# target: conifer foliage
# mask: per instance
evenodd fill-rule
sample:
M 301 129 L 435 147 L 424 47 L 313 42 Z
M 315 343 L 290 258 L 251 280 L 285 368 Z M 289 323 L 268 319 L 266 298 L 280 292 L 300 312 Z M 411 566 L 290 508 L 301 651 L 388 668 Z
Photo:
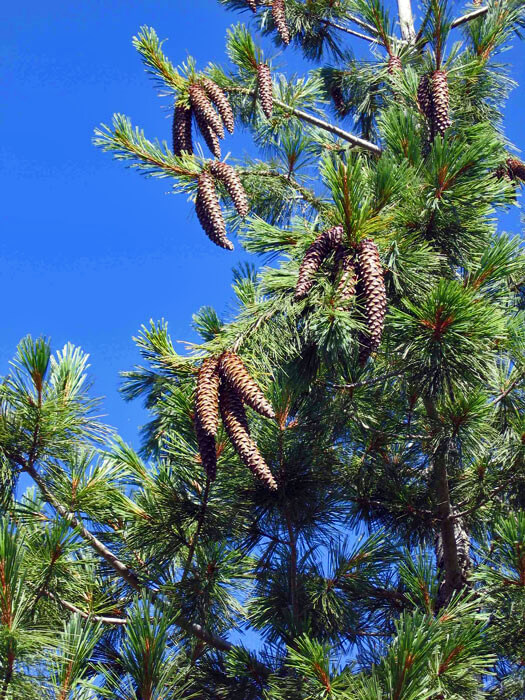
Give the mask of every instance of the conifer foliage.
M 503 110 L 513 82 L 502 58 L 513 41 L 523 56 L 525 9 L 522 0 L 487 0 L 464 5 L 440 0 L 386 2 L 379 0 L 219 0 L 250 25 L 234 24 L 226 34 L 226 61 L 199 67 L 191 56 L 175 66 L 152 27 L 142 27 L 133 43 L 173 114 L 173 144 L 149 139 L 123 115 L 96 131 L 95 144 L 146 175 L 172 180 L 176 192 L 192 202 L 205 233 L 220 247 L 232 250 L 234 238 L 260 265 L 242 263 L 233 270 L 233 301 L 226 314 L 206 305 L 192 317 L 196 339 L 179 352 L 164 321 L 143 326 L 135 338 L 142 362 L 122 374 L 125 400 L 143 400 L 149 414 L 139 454 L 99 420 L 101 408 L 90 392 L 87 355 L 70 344 L 54 353 L 46 339 L 23 338 L 0 384 L 0 700 L 167 700 L 173 698 L 272 700 L 519 700 L 525 697 L 525 335 L 525 253 L 521 236 L 501 232 L 499 214 L 519 211 L 525 167 L 504 129 Z M 253 136 L 254 148 L 242 159 L 236 142 L 238 126 Z M 306 60 L 288 74 L 285 66 L 292 50 Z M 220 161 L 223 142 L 231 155 Z

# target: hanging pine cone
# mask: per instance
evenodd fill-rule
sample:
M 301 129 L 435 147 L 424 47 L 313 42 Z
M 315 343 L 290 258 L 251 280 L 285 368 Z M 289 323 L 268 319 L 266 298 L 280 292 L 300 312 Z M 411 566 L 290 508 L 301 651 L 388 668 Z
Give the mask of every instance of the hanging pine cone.
M 234 131 L 234 115 L 229 101 L 227 96 L 221 88 L 213 81 L 205 76 L 202 81 L 202 85 L 207 95 L 214 104 L 226 128 L 231 135 Z
M 238 213 L 242 217 L 246 217 L 249 211 L 249 206 L 247 196 L 239 177 L 234 169 L 226 163 L 214 161 L 210 166 L 211 173 L 225 184 L 226 188 L 232 199 Z
M 214 436 L 205 431 L 197 415 L 194 416 L 194 424 L 198 447 L 201 459 L 202 466 L 208 475 L 211 481 L 215 480 L 216 475 L 217 459 L 215 439 Z
M 268 119 L 271 118 L 273 109 L 273 86 L 270 68 L 266 63 L 257 64 L 257 78 L 258 94 L 262 109 L 265 115 Z
M 190 102 L 198 123 L 201 130 L 201 124 L 207 123 L 220 139 L 224 138 L 224 129 L 221 119 L 213 107 L 203 87 L 196 83 L 192 83 L 189 88 L 189 94 Z
M 253 379 L 246 368 L 242 360 L 236 353 L 230 352 L 225 352 L 221 357 L 219 370 L 221 377 L 228 381 L 231 385 L 238 393 L 244 402 L 260 414 L 271 419 L 275 418 L 275 414 L 272 407 L 265 397 L 262 391 Z
M 172 129 L 173 151 L 176 156 L 181 156 L 184 151 L 189 154 L 193 154 L 191 127 L 191 122 L 192 116 L 191 109 L 180 106 L 176 106 L 174 110 Z
M 343 92 L 340 86 L 335 85 L 330 88 L 330 95 L 333 101 L 336 110 L 339 116 L 343 117 L 347 114 L 348 110 L 347 106 L 345 102 Z
M 400 58 L 396 55 L 390 55 L 388 60 L 388 64 L 387 69 L 389 74 L 393 75 L 394 73 L 402 71 L 402 63 Z
M 444 136 L 446 129 L 450 127 L 452 122 L 449 117 L 449 91 L 446 71 L 438 70 L 432 74 L 431 96 L 432 94 L 432 134 L 433 138 L 437 134 Z
M 209 149 L 216 158 L 221 159 L 221 150 L 218 136 L 209 123 L 203 120 L 202 115 L 200 116 L 195 115 L 198 127 Z
M 365 238 L 358 244 L 358 263 L 359 279 L 363 289 L 368 334 L 367 349 L 369 353 L 374 352 L 380 345 L 387 305 L 386 292 L 382 267 L 377 246 L 372 239 Z
M 229 382 L 221 381 L 219 404 L 223 423 L 234 448 L 243 462 L 257 478 L 264 482 L 269 489 L 276 490 L 278 486 L 269 468 L 262 457 L 250 435 L 246 416 L 241 398 Z
M 285 0 L 273 0 L 272 5 L 272 15 L 275 26 L 284 44 L 288 45 L 290 41 L 290 36 L 288 27 L 286 21 L 286 15 Z
M 320 234 L 306 252 L 300 267 L 298 278 L 295 291 L 295 299 L 300 300 L 307 296 L 314 282 L 314 276 L 323 261 L 331 250 L 341 243 L 343 235 L 343 226 L 336 226 L 327 230 Z
M 425 74 L 421 76 L 418 86 L 417 95 L 417 100 L 419 109 L 425 117 L 429 126 L 432 122 L 432 101 L 429 76 Z
M 343 249 L 343 252 L 339 254 L 340 262 L 339 266 L 341 272 L 337 288 L 337 293 L 341 301 L 339 308 L 346 309 L 350 306 L 350 301 L 356 295 L 357 277 L 354 252 L 352 251 Z
M 233 250 L 233 244 L 227 238 L 225 225 L 213 178 L 207 171 L 203 171 L 200 175 L 198 181 L 198 192 L 196 200 L 196 212 L 202 227 L 210 239 L 219 246 L 229 250 Z
M 219 381 L 220 381 L 218 369 L 219 363 L 219 359 L 215 357 L 209 357 L 203 361 L 198 373 L 195 406 L 195 411 L 202 429 L 209 435 L 216 436 L 218 425 L 218 403 Z
M 256 0 L 246 0 L 247 2 L 248 7 L 255 13 L 257 12 L 257 9 Z

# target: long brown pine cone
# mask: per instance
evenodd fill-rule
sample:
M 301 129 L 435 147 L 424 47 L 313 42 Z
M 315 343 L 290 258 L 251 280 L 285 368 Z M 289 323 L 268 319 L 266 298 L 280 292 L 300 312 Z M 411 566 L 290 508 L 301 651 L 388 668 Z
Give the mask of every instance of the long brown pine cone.
M 257 64 L 257 79 L 258 95 L 263 112 L 268 119 L 271 118 L 273 110 L 273 86 L 270 68 L 267 64 L 263 63 Z
M 451 121 L 449 115 L 449 92 L 447 76 L 446 72 L 441 70 L 436 70 L 432 75 L 431 89 L 432 99 L 432 134 L 433 138 L 437 134 L 444 136 L 445 132 L 451 125 Z
M 285 0 L 273 0 L 272 5 L 272 15 L 275 26 L 284 44 L 288 45 L 290 41 L 290 35 L 286 20 L 286 11 Z
M 176 156 L 181 156 L 184 151 L 189 154 L 193 153 L 191 125 L 192 115 L 191 109 L 181 106 L 176 106 L 174 110 L 172 129 L 173 151 Z
M 227 190 L 231 197 L 237 211 L 241 217 L 247 216 L 249 209 L 248 199 L 246 193 L 239 177 L 234 169 L 227 163 L 215 161 L 210 166 L 211 173 L 225 184 Z
M 189 96 L 191 105 L 200 127 L 200 123 L 207 122 L 220 139 L 224 138 L 224 130 L 222 120 L 213 107 L 202 85 L 194 83 L 189 86 Z
M 365 341 L 369 355 L 380 346 L 387 306 L 387 299 L 383 271 L 377 246 L 372 239 L 366 238 L 358 244 L 358 266 L 359 280 L 363 290 L 368 335 Z
M 349 250 L 344 250 L 340 255 L 340 270 L 341 272 L 337 288 L 337 293 L 340 300 L 339 308 L 345 310 L 349 308 L 351 299 L 355 296 L 358 278 L 357 275 L 354 252 Z
M 390 55 L 388 60 L 388 64 L 387 68 L 389 74 L 393 75 L 394 73 L 402 71 L 402 63 L 400 58 L 396 55 Z
M 335 226 L 321 233 L 307 250 L 300 267 L 295 292 L 295 299 L 300 300 L 307 296 L 313 284 L 315 274 L 330 251 L 342 242 L 343 230 L 343 226 Z
M 515 181 L 520 180 L 525 183 L 525 163 L 517 158 L 513 157 L 509 157 L 506 162 L 507 169 L 509 174 L 510 178 Z
M 235 353 L 227 351 L 221 357 L 219 369 L 220 375 L 237 391 L 244 402 L 260 414 L 271 419 L 275 418 L 275 414 L 271 405 L 267 400 L 262 391 L 251 376 L 245 366 L 240 356 Z
M 203 120 L 202 115 L 195 114 L 198 127 L 209 149 L 217 159 L 221 159 L 221 150 L 218 136 L 209 123 Z
M 431 85 L 429 76 L 425 74 L 420 77 L 417 92 L 417 100 L 419 109 L 425 117 L 429 126 L 432 124 L 432 106 Z
M 204 359 L 198 371 L 197 385 L 195 401 L 195 411 L 203 430 L 209 435 L 216 436 L 218 427 L 219 414 L 218 407 L 218 401 L 219 385 L 220 379 L 218 370 L 219 364 L 219 358 L 214 356 Z
M 231 135 L 234 131 L 234 115 L 228 98 L 224 91 L 213 81 L 209 78 L 205 77 L 202 81 L 202 84 L 207 95 L 214 104 L 226 128 Z
M 203 171 L 200 175 L 198 181 L 198 192 L 196 200 L 196 213 L 203 229 L 210 239 L 219 246 L 229 250 L 233 250 L 233 244 L 228 239 L 226 233 L 226 228 L 215 187 L 214 179 L 207 171 Z
M 261 455 L 254 441 L 250 436 L 248 424 L 241 397 L 230 383 L 226 381 L 221 381 L 219 403 L 222 421 L 234 448 L 243 462 L 257 478 L 264 482 L 269 489 L 276 490 L 277 485 L 271 472 Z
M 194 416 L 194 425 L 201 462 L 204 469 L 212 482 L 216 477 L 217 459 L 215 437 L 205 431 L 197 415 Z

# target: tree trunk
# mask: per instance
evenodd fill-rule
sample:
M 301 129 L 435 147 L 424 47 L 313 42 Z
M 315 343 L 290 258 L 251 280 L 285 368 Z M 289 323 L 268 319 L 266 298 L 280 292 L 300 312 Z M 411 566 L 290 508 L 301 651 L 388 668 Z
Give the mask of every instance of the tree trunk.
M 402 38 L 409 43 L 413 43 L 416 36 L 412 11 L 411 0 L 398 0 L 398 9 Z

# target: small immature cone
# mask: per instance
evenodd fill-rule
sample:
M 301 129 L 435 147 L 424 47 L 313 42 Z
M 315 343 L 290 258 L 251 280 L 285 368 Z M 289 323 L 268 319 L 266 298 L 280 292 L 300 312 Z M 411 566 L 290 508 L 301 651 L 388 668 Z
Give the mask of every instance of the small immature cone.
M 226 163 L 215 161 L 210 166 L 211 173 L 225 184 L 226 188 L 232 199 L 238 214 L 242 217 L 247 216 L 249 209 L 248 198 L 239 177 L 234 169 Z
M 194 424 L 197 441 L 202 464 L 211 481 L 215 480 L 216 475 L 217 459 L 215 437 L 205 431 L 197 415 L 194 417 Z
M 289 44 L 290 38 L 289 30 L 286 21 L 286 15 L 285 0 L 273 0 L 272 5 L 272 15 L 275 26 L 284 44 Z
M 258 94 L 262 109 L 265 115 L 268 119 L 271 118 L 273 109 L 273 86 L 270 68 L 266 63 L 257 64 L 257 78 Z
M 300 300 L 307 296 L 313 284 L 315 274 L 330 251 L 341 243 L 343 235 L 343 226 L 336 226 L 327 230 L 320 234 L 306 252 L 300 267 L 298 278 L 295 291 L 295 299 Z
M 198 181 L 198 192 L 196 200 L 196 212 L 202 227 L 210 239 L 219 246 L 229 250 L 233 250 L 233 244 L 227 238 L 225 225 L 213 178 L 208 172 L 204 171 L 200 175 Z
M 203 87 L 200 84 L 194 83 L 189 88 L 189 96 L 191 105 L 199 124 L 199 129 L 201 123 L 207 123 L 213 130 L 220 139 L 224 138 L 224 129 L 221 119 L 213 107 Z
M 336 110 L 339 116 L 345 116 L 347 112 L 347 106 L 344 100 L 343 92 L 340 86 L 335 85 L 330 88 L 330 95 L 333 101 Z
M 193 154 L 191 127 L 191 122 L 192 116 L 191 109 L 181 106 L 175 106 L 172 127 L 173 151 L 176 156 L 181 156 L 184 151 L 189 154 Z
M 394 73 L 402 71 L 402 64 L 401 60 L 398 56 L 394 55 L 390 55 L 388 61 L 388 65 L 387 69 L 389 74 L 393 75 Z
M 214 104 L 228 132 L 232 134 L 234 130 L 234 115 L 229 101 L 227 96 L 221 88 L 212 80 L 206 77 L 202 81 L 202 85 L 207 95 Z
M 381 341 L 387 305 L 386 291 L 382 267 L 377 246 L 372 239 L 365 238 L 358 244 L 358 261 L 359 281 L 362 286 L 365 304 L 365 310 L 367 322 L 368 338 L 367 344 L 369 353 L 377 350 Z
M 219 359 L 213 356 L 204 360 L 199 368 L 196 393 L 195 406 L 195 411 L 204 432 L 209 435 L 216 436 L 218 427 L 218 402 L 219 384 L 220 380 L 218 371 Z
M 219 403 L 222 420 L 232 444 L 243 462 L 257 478 L 264 482 L 269 489 L 276 490 L 277 484 L 268 466 L 262 457 L 249 433 L 248 423 L 241 398 L 229 382 L 221 382 Z
M 225 352 L 221 357 L 219 371 L 222 378 L 226 380 L 239 395 L 245 403 L 260 414 L 271 419 L 275 418 L 275 414 L 271 405 L 265 397 L 262 391 L 251 376 L 245 366 L 241 358 L 236 353 L 230 352 Z
M 431 87 L 432 101 L 432 134 L 433 138 L 437 134 L 444 136 L 446 129 L 450 127 L 452 122 L 449 117 L 449 91 L 446 71 L 438 70 L 432 74 L 432 83 Z

